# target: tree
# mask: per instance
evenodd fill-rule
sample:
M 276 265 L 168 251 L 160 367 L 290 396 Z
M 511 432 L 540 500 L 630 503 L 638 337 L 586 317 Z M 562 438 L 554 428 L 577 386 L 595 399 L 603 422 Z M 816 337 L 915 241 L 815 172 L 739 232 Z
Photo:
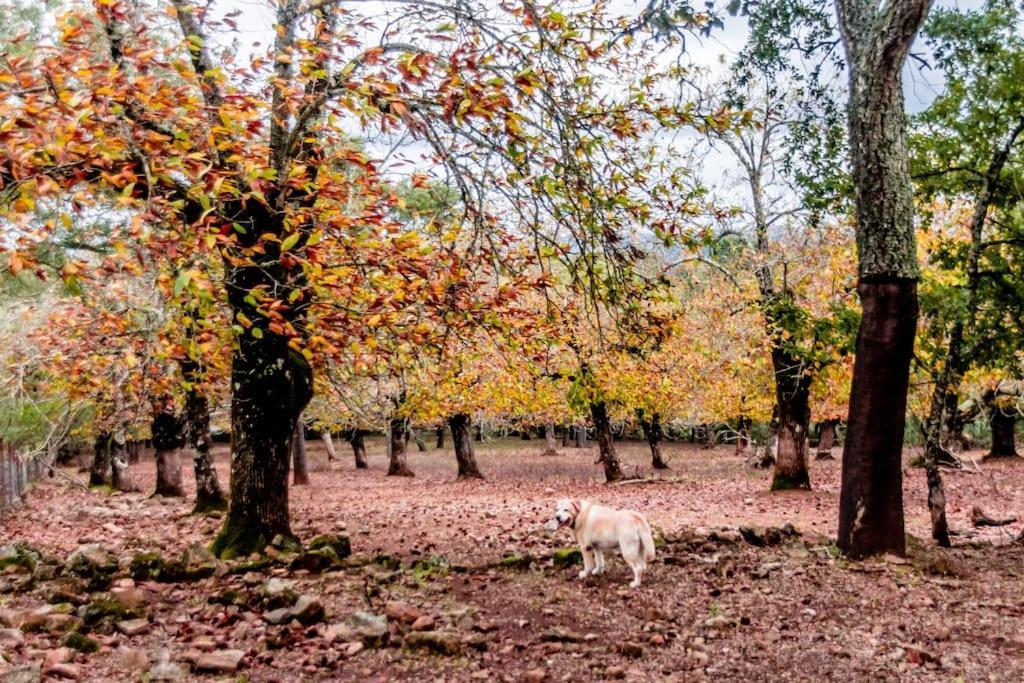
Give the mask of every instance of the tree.
M 910 364 L 916 330 L 918 269 L 915 243 L 913 194 L 909 170 L 901 72 L 911 44 L 930 7 L 930 0 L 895 0 L 880 6 L 867 0 L 835 0 L 849 76 L 847 116 L 858 251 L 858 287 L 863 313 L 858 335 L 849 409 L 849 424 L 844 448 L 839 517 L 838 546 L 853 558 L 889 552 L 902 555 L 905 549 L 902 491 L 902 454 Z

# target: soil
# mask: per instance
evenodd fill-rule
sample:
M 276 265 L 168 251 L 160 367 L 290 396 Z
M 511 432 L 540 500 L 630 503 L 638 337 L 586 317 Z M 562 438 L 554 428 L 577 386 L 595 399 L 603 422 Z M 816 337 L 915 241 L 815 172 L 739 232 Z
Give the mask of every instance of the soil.
M 245 651 L 239 673 L 250 681 L 373 680 L 636 680 L 1024 680 L 1023 546 L 1012 542 L 1024 524 L 973 528 L 970 513 L 975 505 L 996 519 L 1020 514 L 1024 503 L 1024 460 L 984 463 L 979 473 L 946 472 L 946 495 L 955 548 L 943 551 L 922 540 L 929 537 L 923 470 L 904 469 L 909 557 L 849 562 L 834 549 L 839 485 L 839 461 L 812 462 L 812 490 L 768 493 L 772 472 L 747 469 L 732 447 L 709 448 L 668 442 L 662 447 L 671 470 L 651 471 L 646 443 L 617 443 L 626 473 L 649 477 L 641 482 L 605 486 L 595 448 L 540 455 L 546 444 L 512 439 L 475 444 L 485 481 L 455 482 L 456 462 L 451 449 L 408 454 L 415 478 L 387 477 L 383 439 L 368 439 L 367 470 L 356 470 L 347 447 L 329 465 L 320 443 L 308 443 L 312 484 L 291 489 L 292 530 L 304 541 L 324 532 L 349 535 L 354 555 L 341 567 L 318 573 L 276 565 L 261 571 L 176 583 L 140 582 L 152 627 L 134 636 L 98 633 L 99 652 L 72 656 L 70 664 L 82 680 L 143 680 L 153 659 L 194 660 L 203 650 L 228 648 Z M 185 471 L 186 499 L 150 498 L 156 472 L 149 456 L 131 470 L 144 493 L 111 494 L 82 487 L 89 474 L 70 467 L 33 487 L 23 505 L 0 517 L 0 545 L 20 539 L 61 560 L 84 543 L 99 542 L 119 556 L 123 568 L 142 550 L 159 550 L 167 558 L 213 538 L 221 519 L 191 514 L 192 472 Z M 570 532 L 543 530 L 558 497 L 584 498 L 647 513 L 658 538 L 658 555 L 640 589 L 628 589 L 629 572 L 619 557 L 610 558 L 607 573 L 580 581 L 577 566 L 554 567 L 552 552 L 571 545 Z M 387 602 L 402 601 L 459 636 L 463 655 L 431 654 L 399 646 L 408 625 L 392 620 L 390 645 L 349 654 L 345 642 L 329 642 L 328 629 L 358 610 L 383 615 Z M 295 581 L 298 592 L 316 596 L 326 608 L 327 621 L 309 626 L 266 624 L 259 606 L 226 607 L 208 602 L 229 587 L 247 595 L 271 575 Z M 23 645 L 0 651 L 12 666 L 40 660 L 59 646 L 60 635 L 30 631 Z M 0 609 L 22 613 L 44 604 L 55 584 L 44 580 L 28 591 L 0 595 Z M 760 547 L 739 539 L 736 528 L 781 527 L 789 523 L 801 534 Z M 221 482 L 227 482 L 227 449 L 215 451 Z

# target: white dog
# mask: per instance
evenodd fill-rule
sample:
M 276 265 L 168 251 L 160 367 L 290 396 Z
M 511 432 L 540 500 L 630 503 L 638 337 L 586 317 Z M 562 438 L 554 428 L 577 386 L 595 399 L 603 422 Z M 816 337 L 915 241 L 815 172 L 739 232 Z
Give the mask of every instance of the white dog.
M 633 580 L 629 586 L 635 588 L 640 586 L 648 562 L 655 558 L 655 549 L 650 526 L 645 516 L 634 511 L 613 509 L 584 500 L 558 500 L 554 516 L 545 527 L 551 531 L 570 525 L 582 553 L 584 568 L 579 574 L 580 579 L 603 572 L 605 567 L 604 552 L 618 547 L 622 556 L 633 572 Z

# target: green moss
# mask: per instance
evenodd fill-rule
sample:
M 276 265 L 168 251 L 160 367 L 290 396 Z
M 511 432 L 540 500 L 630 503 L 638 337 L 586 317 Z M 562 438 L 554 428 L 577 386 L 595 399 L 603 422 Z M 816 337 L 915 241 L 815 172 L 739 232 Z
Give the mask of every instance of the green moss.
M 274 565 L 273 559 L 265 556 L 260 558 L 245 561 L 232 565 L 228 570 L 228 574 L 243 574 L 251 572 L 264 572 Z
M 270 544 L 272 537 L 265 531 L 245 522 L 234 519 L 229 515 L 210 548 L 214 555 L 223 560 L 229 560 L 248 556 L 254 553 L 263 553 L 264 549 Z
M 415 561 L 411 567 L 411 572 L 412 578 L 419 582 L 424 582 L 438 577 L 447 576 L 450 570 L 450 565 L 444 557 L 440 556 L 432 556 L 428 558 Z
M 527 570 L 533 563 L 535 558 L 528 554 L 520 555 L 514 554 L 501 558 L 497 564 L 502 568 L 523 571 Z
M 810 484 L 805 473 L 802 477 L 793 478 L 776 473 L 772 480 L 771 491 L 790 490 L 795 490 L 799 489 L 810 490 Z
M 326 534 L 317 536 L 311 540 L 307 547 L 311 550 L 316 550 L 322 548 L 328 548 L 332 549 L 339 559 L 343 559 L 351 556 L 351 544 L 349 538 L 343 535 Z
M 96 593 L 85 607 L 82 614 L 85 624 L 90 627 L 104 621 L 122 621 L 146 616 L 144 608 L 132 608 L 125 605 L 110 593 Z
M 379 554 L 373 558 L 373 563 L 381 566 L 391 571 L 399 571 L 402 566 L 401 562 L 398 558 L 385 554 Z
M 94 640 L 76 631 L 71 631 L 64 636 L 61 643 L 65 646 L 83 653 L 93 653 L 99 650 L 99 644 Z
M 581 565 L 583 561 L 581 551 L 577 548 L 564 548 L 554 551 L 552 558 L 552 562 L 556 568 L 561 568 L 576 565 Z

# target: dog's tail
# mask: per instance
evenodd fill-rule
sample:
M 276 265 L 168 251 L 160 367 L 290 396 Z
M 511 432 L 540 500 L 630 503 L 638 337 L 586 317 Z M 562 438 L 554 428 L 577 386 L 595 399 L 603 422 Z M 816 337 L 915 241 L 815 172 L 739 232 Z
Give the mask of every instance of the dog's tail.
M 647 520 L 643 516 L 639 516 L 640 523 L 638 526 L 639 537 L 645 561 L 652 561 L 655 557 L 655 546 L 650 526 Z

